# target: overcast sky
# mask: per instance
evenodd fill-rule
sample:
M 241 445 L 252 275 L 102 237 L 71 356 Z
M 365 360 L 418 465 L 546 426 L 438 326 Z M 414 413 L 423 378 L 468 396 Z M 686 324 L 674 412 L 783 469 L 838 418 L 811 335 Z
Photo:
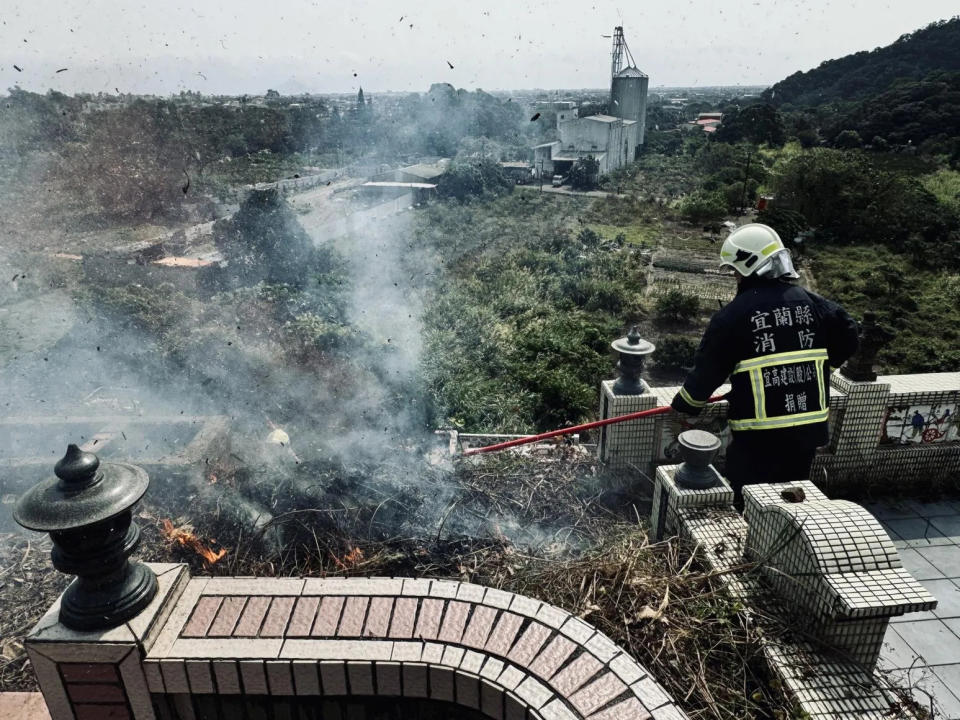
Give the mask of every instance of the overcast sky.
M 170 94 L 189 89 L 207 93 L 317 92 L 382 91 L 425 91 L 432 82 L 445 81 L 467 89 L 574 88 L 607 86 L 609 72 L 610 32 L 621 23 L 637 65 L 651 77 L 651 85 L 769 85 L 798 70 L 808 70 L 825 60 L 891 43 L 902 34 L 960 12 L 957 0 L 768 0 L 591 2 L 587 0 L 549 0 L 542 2 L 471 0 L 340 0 L 336 2 L 217 0 L 122 2 L 107 0 L 4 0 L 0 5 L 0 88 L 17 85 L 30 90 L 90 91 Z

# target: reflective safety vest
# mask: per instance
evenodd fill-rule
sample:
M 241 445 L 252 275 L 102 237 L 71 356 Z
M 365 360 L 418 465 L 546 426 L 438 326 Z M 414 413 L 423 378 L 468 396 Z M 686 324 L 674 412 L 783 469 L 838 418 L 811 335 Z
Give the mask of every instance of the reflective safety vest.
M 732 418 L 728 422 L 732 430 L 757 430 L 793 427 L 826 421 L 828 416 L 828 401 L 824 386 L 825 366 L 829 358 L 826 349 L 816 348 L 767 355 L 740 362 L 735 366 L 731 380 L 736 382 L 736 376 L 745 374 L 749 380 L 753 401 L 753 416 Z
M 731 389 L 728 395 L 728 425 L 733 432 L 765 436 L 771 441 L 792 443 L 797 447 L 817 447 L 828 443 L 827 423 L 830 392 L 829 377 L 830 367 L 839 367 L 857 348 L 857 325 L 840 306 L 798 286 L 774 280 L 747 278 L 740 285 L 736 297 L 713 316 L 695 355 L 694 366 L 671 404 L 678 412 L 697 414 L 715 390 L 729 377 Z

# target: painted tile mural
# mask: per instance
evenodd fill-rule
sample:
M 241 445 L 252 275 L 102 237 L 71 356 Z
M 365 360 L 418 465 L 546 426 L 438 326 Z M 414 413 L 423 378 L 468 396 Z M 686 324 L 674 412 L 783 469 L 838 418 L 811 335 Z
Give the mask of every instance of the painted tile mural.
M 934 404 L 898 406 L 888 408 L 884 421 L 884 431 L 880 443 L 891 444 L 922 444 L 952 442 L 960 440 L 960 422 L 958 422 L 958 404 L 934 403 Z

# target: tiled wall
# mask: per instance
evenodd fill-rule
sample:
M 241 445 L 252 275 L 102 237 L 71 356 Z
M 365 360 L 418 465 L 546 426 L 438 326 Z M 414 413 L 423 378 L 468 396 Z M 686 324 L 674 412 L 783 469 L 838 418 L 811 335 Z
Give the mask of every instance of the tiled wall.
M 934 490 L 958 483 L 960 472 L 960 373 L 881 376 L 874 382 L 853 382 L 834 372 L 830 405 L 830 444 L 814 459 L 810 479 L 833 493 L 855 494 L 868 491 L 897 492 L 905 486 L 915 490 Z M 633 467 L 652 477 L 657 466 L 677 462 L 677 435 L 690 426 L 687 418 L 671 411 L 651 418 L 610 426 L 599 441 L 600 458 L 614 468 Z M 730 435 L 726 423 L 726 402 L 707 406 L 695 424 L 721 438 L 722 446 L 716 462 L 721 469 Z M 601 416 L 605 418 L 641 409 L 641 396 L 620 399 L 612 395 L 612 381 L 603 383 L 601 394 Z M 646 407 L 669 405 L 680 386 L 650 387 L 653 404 Z M 721 386 L 716 394 L 726 393 L 730 386 Z

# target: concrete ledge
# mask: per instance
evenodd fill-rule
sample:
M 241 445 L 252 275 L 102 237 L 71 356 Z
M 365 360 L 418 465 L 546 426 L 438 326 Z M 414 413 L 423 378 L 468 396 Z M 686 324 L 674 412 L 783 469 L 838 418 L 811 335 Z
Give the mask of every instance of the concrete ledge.
M 19 720 L 50 720 L 50 715 L 41 693 L 37 692 L 5 692 L 0 694 L 0 718 L 7 718 Z

